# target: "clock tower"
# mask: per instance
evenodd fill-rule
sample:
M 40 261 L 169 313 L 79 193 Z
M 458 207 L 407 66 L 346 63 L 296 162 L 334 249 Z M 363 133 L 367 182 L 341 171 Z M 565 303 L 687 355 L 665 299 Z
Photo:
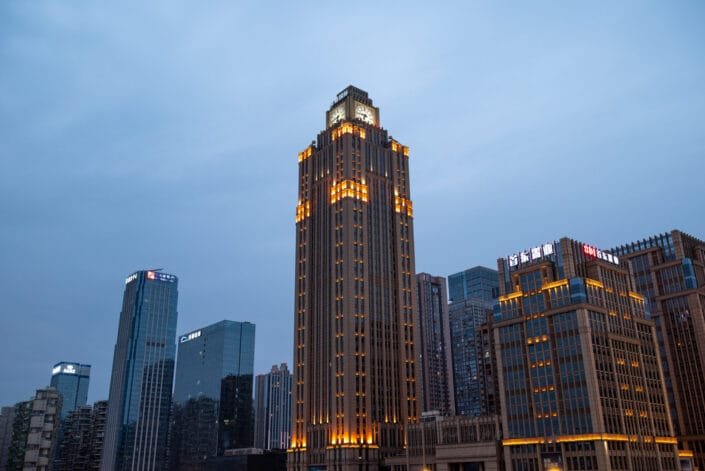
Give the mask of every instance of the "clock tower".
M 326 114 L 326 129 L 319 133 L 316 141 L 299 154 L 299 187 L 296 211 L 296 255 L 294 341 L 294 382 L 292 390 L 292 431 L 288 462 L 289 470 L 327 469 L 345 471 L 379 469 L 385 457 L 399 454 L 404 449 L 406 424 L 417 422 L 420 414 L 417 351 L 418 334 L 413 231 L 413 212 L 409 186 L 408 148 L 391 138 L 379 122 L 379 112 L 365 91 L 350 86 L 340 92 Z

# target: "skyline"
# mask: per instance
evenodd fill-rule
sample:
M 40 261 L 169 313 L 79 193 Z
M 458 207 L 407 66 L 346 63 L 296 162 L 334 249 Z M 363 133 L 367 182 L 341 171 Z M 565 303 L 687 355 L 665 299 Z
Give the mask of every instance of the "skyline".
M 705 170 L 705 67 L 701 56 L 703 4 L 683 2 L 680 9 L 636 2 L 617 6 L 536 8 L 520 5 L 468 9 L 375 7 L 381 18 L 369 18 L 366 11 L 340 13 L 338 7 L 233 7 L 174 11 L 165 4 L 141 7 L 131 16 L 123 7 L 9 3 L 0 6 L 0 212 L 3 216 L 0 312 L 9 337 L 0 348 L 0 376 L 15 379 L 0 390 L 0 405 L 13 405 L 49 383 L 52 365 L 64 359 L 92 365 L 89 403 L 106 397 L 125 277 L 137 270 L 160 266 L 180 278 L 178 335 L 223 319 L 256 323 L 255 373 L 292 359 L 293 296 L 297 154 L 325 125 L 325 109 L 349 83 L 368 91 L 381 111 L 380 124 L 410 148 L 411 186 L 414 201 L 417 271 L 445 276 L 479 264 L 493 268 L 498 258 L 539 243 L 571 235 L 603 249 L 674 229 L 705 237 L 701 194 L 694 178 Z M 317 45 L 336 40 L 336 32 L 368 33 L 337 44 L 338 56 Z M 575 215 L 556 221 L 551 206 L 576 208 Z M 540 182 L 570 175 L 562 188 L 544 188 Z M 527 219 L 523 230 L 508 232 L 507 218 Z M 314 14 L 328 21 L 305 23 Z M 605 194 L 588 194 L 596 183 Z M 535 199 L 516 197 L 534 191 Z

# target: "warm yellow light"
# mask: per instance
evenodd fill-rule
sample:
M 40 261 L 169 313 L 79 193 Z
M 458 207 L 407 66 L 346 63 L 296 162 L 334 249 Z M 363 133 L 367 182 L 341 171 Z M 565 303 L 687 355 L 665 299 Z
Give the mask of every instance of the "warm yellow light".
M 544 290 L 555 288 L 568 285 L 568 280 L 566 279 L 563 279 L 551 282 L 542 285 L 541 289 Z
M 309 146 L 303 151 L 298 154 L 298 161 L 301 162 L 305 160 L 311 156 L 313 152 L 313 146 Z
M 395 211 L 398 213 L 407 214 L 407 216 L 412 217 L 413 215 L 413 205 L 411 200 L 404 198 L 400 196 L 396 195 L 397 191 L 395 190 Z
M 585 278 L 585 281 L 587 285 L 600 288 L 604 288 L 604 284 L 599 281 L 593 279 L 587 278 Z
M 518 298 L 523 296 L 523 292 L 519 291 L 505 295 L 503 295 L 499 297 L 499 301 L 507 301 L 513 299 Z
M 367 203 L 368 199 L 368 189 L 367 185 L 350 180 L 344 180 L 332 186 L 330 191 L 331 197 L 331 204 L 335 203 L 340 200 L 347 197 L 357 199 Z

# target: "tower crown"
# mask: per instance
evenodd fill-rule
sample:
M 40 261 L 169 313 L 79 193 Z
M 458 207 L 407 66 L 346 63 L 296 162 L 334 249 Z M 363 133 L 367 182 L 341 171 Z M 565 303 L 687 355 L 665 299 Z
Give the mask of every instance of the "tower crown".
M 375 107 L 367 92 L 351 85 L 339 92 L 326 114 L 326 129 L 331 128 L 344 121 L 357 120 L 370 125 L 379 127 L 379 109 Z

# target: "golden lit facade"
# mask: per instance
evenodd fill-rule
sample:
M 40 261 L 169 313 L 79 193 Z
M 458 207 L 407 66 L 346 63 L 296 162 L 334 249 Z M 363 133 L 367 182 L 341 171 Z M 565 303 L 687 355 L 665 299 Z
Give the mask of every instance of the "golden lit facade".
M 495 313 L 494 330 L 504 438 L 503 443 L 505 462 L 509 470 L 570 469 L 598 470 L 680 470 L 677 448 L 669 411 L 662 368 L 659 360 L 654 323 L 649 319 L 644 297 L 634 291 L 634 284 L 624 260 L 583 243 L 563 237 L 559 242 L 544 244 L 499 260 L 500 290 L 499 306 Z
M 326 129 L 318 135 L 317 141 L 299 154 L 299 191 L 296 212 L 296 270 L 294 340 L 294 381 L 292 395 L 292 432 L 288 460 L 289 470 L 306 470 L 315 467 L 331 470 L 378 469 L 382 459 L 403 450 L 405 424 L 416 422 L 419 415 L 416 349 L 417 330 L 412 206 L 409 190 L 408 148 L 391 139 L 379 125 L 379 112 L 365 92 L 349 86 L 340 93 L 326 115 Z

